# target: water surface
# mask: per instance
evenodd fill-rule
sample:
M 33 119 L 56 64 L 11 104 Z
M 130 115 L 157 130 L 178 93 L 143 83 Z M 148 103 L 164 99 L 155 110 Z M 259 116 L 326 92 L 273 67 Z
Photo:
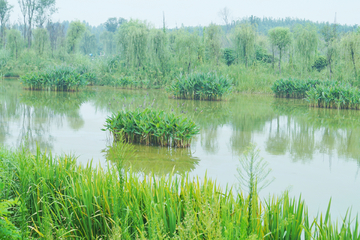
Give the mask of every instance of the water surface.
M 360 212 L 360 181 L 358 176 L 360 159 L 360 111 L 309 108 L 304 100 L 277 99 L 271 96 L 255 95 L 235 95 L 222 102 L 205 102 L 171 99 L 163 90 L 124 90 L 107 87 L 93 87 L 81 92 L 74 93 L 27 91 L 15 80 L 1 80 L 0 85 L 0 144 L 16 148 L 21 144 L 33 149 L 38 145 L 42 148 L 57 154 L 65 153 L 77 156 L 80 164 L 86 164 L 92 159 L 94 164 L 106 165 L 105 153 L 111 144 L 109 133 L 102 131 L 106 117 L 119 110 L 151 107 L 177 113 L 193 119 L 200 126 L 200 133 L 193 141 L 189 149 L 176 149 L 135 145 L 137 158 L 127 163 L 134 171 L 144 173 L 166 174 L 172 171 L 179 174 L 188 172 L 192 176 L 208 176 L 217 180 L 223 187 L 227 185 L 234 186 L 238 183 L 236 169 L 239 164 L 238 159 L 251 143 L 255 143 L 261 151 L 260 155 L 267 161 L 272 169 L 271 176 L 275 178 L 274 182 L 260 193 L 264 198 L 270 194 L 279 194 L 286 190 L 290 190 L 290 195 L 300 196 L 306 200 L 310 212 L 314 215 L 319 211 L 325 211 L 330 198 L 332 198 L 332 213 L 337 217 L 343 216 L 348 207 L 352 207 L 354 212 Z

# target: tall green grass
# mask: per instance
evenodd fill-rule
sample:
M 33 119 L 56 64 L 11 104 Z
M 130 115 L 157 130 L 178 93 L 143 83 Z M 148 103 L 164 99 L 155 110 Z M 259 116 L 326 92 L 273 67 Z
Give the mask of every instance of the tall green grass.
M 181 116 L 176 116 L 175 114 L 162 111 L 153 110 L 149 108 L 142 110 L 138 109 L 133 111 L 121 111 L 116 114 L 114 114 L 106 119 L 105 130 L 109 130 L 113 134 L 115 142 L 123 137 L 128 143 L 136 143 L 150 145 L 170 146 L 179 147 L 187 147 L 190 145 L 192 137 L 198 134 L 199 130 L 194 122 Z
M 229 77 L 220 75 L 219 77 L 216 73 L 192 73 L 188 75 L 181 75 L 169 86 L 168 90 L 171 94 L 177 98 L 187 99 L 202 100 L 221 100 L 222 97 L 232 92 L 232 81 Z
M 31 72 L 22 76 L 20 79 L 25 86 L 32 90 L 42 90 L 65 91 L 77 91 L 81 88 L 85 86 L 90 82 L 93 82 L 96 77 L 96 75 L 81 68 L 76 69 L 76 68 L 65 66 L 57 66 L 53 68 L 49 68 L 46 70 L 38 72 Z
M 121 170 L 121 163 L 118 167 L 109 165 L 106 169 L 92 166 L 91 162 L 86 166 L 77 165 L 75 157 L 67 156 L 55 157 L 37 150 L 34 155 L 24 150 L 13 152 L 0 148 L 0 176 L 4 187 L 0 194 L 0 199 L 19 199 L 20 205 L 14 207 L 9 219 L 18 227 L 23 238 L 60 239 L 182 239 L 304 239 L 360 239 L 357 217 L 354 221 L 348 214 L 339 225 L 330 219 L 329 207 L 324 217 L 321 215 L 312 220 L 308 213 L 304 201 L 291 198 L 286 193 L 278 198 L 273 197 L 266 200 L 260 200 L 257 194 L 252 197 L 251 214 L 248 210 L 249 199 L 240 193 L 234 195 L 232 189 L 221 189 L 216 182 L 206 177 L 202 180 L 191 178 L 187 176 L 179 177 L 172 176 L 162 177 L 147 176 L 139 177 L 131 172 L 125 173 Z

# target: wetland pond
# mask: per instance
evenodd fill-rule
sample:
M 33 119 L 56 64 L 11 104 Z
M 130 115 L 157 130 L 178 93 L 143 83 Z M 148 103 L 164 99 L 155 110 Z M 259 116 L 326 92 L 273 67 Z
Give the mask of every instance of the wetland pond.
M 235 187 L 238 183 L 236 169 L 239 165 L 239 158 L 247 147 L 253 142 L 261 150 L 260 154 L 268 163 L 272 171 L 269 177 L 276 178 L 269 186 L 260 192 L 260 197 L 266 197 L 270 194 L 279 194 L 288 189 L 291 195 L 305 199 L 310 214 L 316 215 L 318 211 L 325 213 L 330 198 L 332 198 L 331 212 L 334 220 L 343 216 L 348 208 L 352 207 L 352 216 L 360 212 L 360 181 L 359 177 L 360 155 L 360 111 L 309 108 L 304 100 L 278 99 L 272 96 L 236 94 L 221 102 L 196 101 L 171 99 L 163 90 L 124 90 L 107 87 L 92 87 L 80 92 L 70 93 L 58 92 L 30 91 L 24 90 L 17 80 L 1 80 L 0 85 L 0 144 L 12 148 L 17 148 L 21 144 L 34 150 L 37 143 L 41 148 L 56 154 L 71 154 L 77 156 L 80 164 L 86 164 L 93 158 L 93 164 L 106 166 L 105 152 L 111 143 L 109 133 L 102 131 L 106 117 L 121 109 L 133 109 L 150 105 L 154 102 L 153 108 L 176 112 L 194 120 L 200 128 L 200 134 L 195 137 L 189 149 L 174 149 L 135 145 L 137 158 L 126 164 L 132 166 L 133 171 L 141 173 L 167 174 L 173 170 L 179 174 L 188 172 L 190 176 L 209 177 L 216 180 L 224 189 L 227 185 Z

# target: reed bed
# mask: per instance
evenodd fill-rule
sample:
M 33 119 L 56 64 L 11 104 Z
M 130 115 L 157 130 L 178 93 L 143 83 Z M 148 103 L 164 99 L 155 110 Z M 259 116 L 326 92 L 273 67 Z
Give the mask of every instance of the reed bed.
M 24 85 L 28 87 L 31 90 L 41 90 L 64 91 L 77 91 L 81 88 L 85 86 L 97 76 L 93 73 L 80 68 L 76 69 L 76 68 L 65 66 L 58 66 L 43 71 L 37 72 L 31 72 L 21 77 L 20 79 Z
M 302 98 L 306 97 L 306 92 L 320 84 L 322 82 L 319 80 L 314 80 L 310 79 L 306 80 L 294 79 L 291 78 L 287 79 L 279 79 L 275 81 L 271 88 L 273 92 L 274 92 L 276 97 L 293 98 Z
M 8 218 L 15 226 L 23 239 L 37 238 L 48 239 L 182 239 L 302 239 L 352 239 L 360 239 L 357 217 L 353 220 L 347 213 L 340 225 L 331 221 L 329 207 L 324 217 L 320 215 L 313 220 L 308 214 L 304 201 L 289 197 L 286 193 L 282 196 L 261 200 L 255 192 L 251 204 L 243 194 L 234 195 L 231 189 L 221 189 L 216 182 L 206 177 L 202 180 L 192 179 L 188 176 L 176 177 L 172 176 L 162 177 L 147 176 L 139 177 L 130 171 L 126 174 L 118 167 L 109 165 L 107 169 L 92 166 L 90 162 L 87 166 L 78 165 L 75 158 L 68 156 L 55 157 L 37 150 L 34 155 L 22 149 L 13 153 L 1 147 L 0 152 L 1 200 L 17 199 L 20 203 L 12 207 L 12 212 Z
M 326 108 L 349 109 L 353 109 L 357 110 L 360 109 L 360 92 L 358 88 L 354 87 L 349 84 L 335 83 L 325 85 L 319 85 L 307 91 L 307 97 L 306 99 L 312 107 Z
M 232 93 L 232 81 L 229 77 L 220 75 L 219 77 L 216 73 L 208 73 L 194 73 L 187 75 L 180 75 L 167 89 L 174 97 L 183 99 L 206 100 L 221 100 L 223 96 Z
M 163 111 L 153 110 L 148 107 L 143 110 L 138 109 L 133 111 L 121 111 L 112 115 L 106 119 L 105 130 L 109 130 L 114 137 L 115 142 L 123 137 L 126 142 L 139 144 L 154 145 L 180 147 L 189 147 L 192 139 L 195 135 L 199 133 L 199 129 L 194 122 L 184 117 L 176 115 L 172 113 L 167 113 Z

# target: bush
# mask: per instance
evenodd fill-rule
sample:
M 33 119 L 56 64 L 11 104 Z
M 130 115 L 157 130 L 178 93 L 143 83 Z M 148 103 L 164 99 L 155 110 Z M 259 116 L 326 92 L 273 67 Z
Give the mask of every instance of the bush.
M 180 116 L 175 116 L 173 113 L 169 114 L 162 111 L 157 111 L 147 108 L 142 111 L 141 110 L 129 111 L 121 111 L 116 114 L 114 114 L 106 119 L 105 130 L 109 130 L 113 134 L 115 142 L 116 141 L 122 138 L 127 142 L 132 143 L 136 143 L 150 145 L 170 146 L 179 147 L 189 147 L 191 140 L 194 135 L 198 134 L 199 130 L 193 121 L 187 119 Z
M 219 76 L 215 73 L 193 73 L 188 75 L 180 75 L 177 80 L 173 82 L 167 90 L 173 95 L 178 98 L 200 100 L 217 100 L 221 99 L 225 95 L 230 94 L 232 90 L 232 80 L 226 76 Z
M 236 53 L 233 49 L 227 48 L 225 48 L 224 51 L 223 55 L 225 60 L 225 63 L 229 66 L 234 63 L 234 62 L 236 58 Z
M 310 106 L 316 107 L 327 108 L 350 109 L 360 109 L 360 93 L 359 89 L 348 84 L 339 83 L 335 82 L 332 82 L 328 84 L 320 84 L 306 92 L 307 96 L 306 100 L 310 103 Z
M 86 71 L 82 68 L 76 68 L 65 66 L 56 66 L 58 67 L 50 68 L 41 72 L 32 72 L 25 75 L 21 77 L 22 83 L 27 86 L 32 90 L 45 90 L 68 91 L 76 91 L 80 88 L 86 86 L 90 81 L 95 82 L 97 76 L 92 72 Z
M 296 98 L 303 98 L 306 96 L 306 92 L 310 90 L 312 88 L 321 83 L 321 81 L 319 80 L 314 80 L 310 79 L 306 80 L 294 79 L 291 78 L 287 79 L 282 79 L 276 80 L 271 88 L 277 97 Z
M 318 73 L 319 72 L 324 69 L 327 65 L 327 61 L 325 57 L 321 56 L 319 57 L 315 60 L 313 67 L 312 65 L 312 67 L 317 69 Z

